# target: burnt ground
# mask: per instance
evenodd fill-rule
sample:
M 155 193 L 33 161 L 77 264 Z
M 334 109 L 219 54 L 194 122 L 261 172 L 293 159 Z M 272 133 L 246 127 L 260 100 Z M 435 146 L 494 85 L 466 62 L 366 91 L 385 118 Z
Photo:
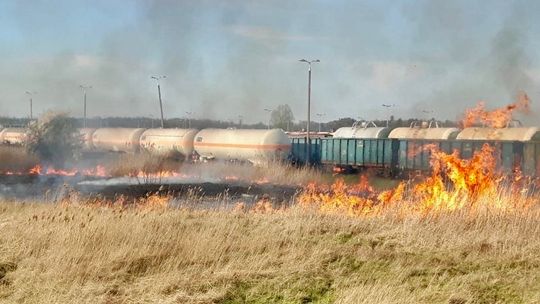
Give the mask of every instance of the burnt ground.
M 90 198 L 97 197 L 113 200 L 120 196 L 130 199 L 134 199 L 152 194 L 169 195 L 177 201 L 187 202 L 191 200 L 203 201 L 207 202 L 221 200 L 238 201 L 251 203 L 263 198 L 274 203 L 289 203 L 299 190 L 298 186 L 293 186 L 251 183 L 239 181 L 229 182 L 196 182 L 190 181 L 178 183 L 149 183 L 125 184 L 119 183 L 109 184 L 106 179 L 82 176 L 29 175 L 0 175 L 0 198 L 12 200 L 37 201 L 53 202 L 61 200 L 70 191 L 74 190 L 84 197 Z

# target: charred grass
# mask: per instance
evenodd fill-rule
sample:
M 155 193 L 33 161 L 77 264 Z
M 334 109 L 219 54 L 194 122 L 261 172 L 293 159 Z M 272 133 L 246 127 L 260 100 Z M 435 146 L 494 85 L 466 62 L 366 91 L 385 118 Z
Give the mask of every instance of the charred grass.
M 252 212 L 200 211 L 161 208 L 155 209 L 98 207 L 83 205 L 61 205 L 2 202 L 0 206 L 0 302 L 13 303 L 346 303 L 537 303 L 540 298 L 540 219 L 537 212 L 503 213 L 487 213 L 471 217 L 463 213 L 453 213 L 431 218 L 415 217 L 399 218 L 391 215 L 374 218 L 356 218 L 322 215 L 297 207 L 284 211 L 261 213 Z

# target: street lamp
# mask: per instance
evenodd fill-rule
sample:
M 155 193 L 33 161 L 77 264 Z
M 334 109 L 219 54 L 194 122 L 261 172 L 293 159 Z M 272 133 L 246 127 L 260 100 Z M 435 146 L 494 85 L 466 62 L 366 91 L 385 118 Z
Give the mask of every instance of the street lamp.
M 157 84 L 159 101 L 161 118 L 161 128 L 164 128 L 164 122 L 163 113 L 162 102 L 160 86 L 160 79 L 163 79 L 167 77 L 165 76 L 151 76 L 151 80 L 152 79 L 156 80 Z
M 311 67 L 312 63 L 317 63 L 321 61 L 317 59 L 315 60 L 311 60 L 301 59 L 298 61 L 303 62 L 308 64 L 308 98 L 307 119 L 307 139 L 306 137 L 307 143 L 307 151 L 306 164 L 310 164 L 311 143 L 310 140 L 310 114 L 311 100 L 310 102 L 311 96 Z
M 30 121 L 34 120 L 33 119 L 33 100 L 32 96 L 38 93 L 35 91 L 26 91 L 25 93 L 29 95 L 30 97 L 29 101 L 30 103 Z
M 318 132 L 320 133 L 321 131 L 321 125 L 322 117 L 326 115 L 323 113 L 317 113 L 316 116 L 320 117 L 318 118 L 319 122 L 319 128 Z
M 391 108 L 397 106 L 394 104 L 382 104 L 382 106 L 386 108 L 387 112 L 386 127 L 389 127 L 389 118 L 390 110 Z
M 88 86 L 80 85 L 80 87 L 83 91 L 83 127 L 86 128 L 87 126 L 87 90 L 92 88 L 92 86 Z
M 185 114 L 186 112 L 188 123 L 188 128 L 191 128 L 191 115 L 194 113 L 190 111 L 186 111 Z
M 267 129 L 270 129 L 271 120 L 271 116 L 272 110 L 270 109 L 265 108 L 264 111 L 268 112 L 269 114 Z

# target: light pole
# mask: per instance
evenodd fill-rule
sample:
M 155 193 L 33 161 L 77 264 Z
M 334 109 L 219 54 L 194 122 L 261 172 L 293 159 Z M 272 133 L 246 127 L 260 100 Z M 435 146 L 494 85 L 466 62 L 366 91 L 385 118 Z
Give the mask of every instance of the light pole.
M 239 121 L 239 128 L 242 128 L 243 116 L 242 115 L 238 115 Z
M 323 113 L 318 113 L 316 114 L 319 118 L 319 129 L 318 131 L 320 134 L 321 130 L 321 121 L 323 116 L 325 116 L 325 114 Z
M 80 87 L 83 91 L 83 127 L 86 128 L 87 126 L 87 90 L 92 88 L 92 86 L 88 86 L 80 85 Z
M 268 112 L 269 114 L 267 129 L 270 129 L 271 120 L 271 116 L 272 110 L 270 109 L 265 108 L 264 111 Z
M 391 108 L 397 106 L 394 104 L 382 104 L 382 106 L 386 108 L 387 112 L 386 127 L 389 127 L 389 118 L 390 110 Z
M 30 121 L 34 120 L 33 119 L 33 95 L 38 93 L 35 91 L 26 91 L 25 93 L 29 95 L 30 97 L 29 101 L 30 103 Z
M 186 111 L 185 113 L 187 114 L 188 126 L 188 128 L 191 128 L 191 115 L 194 113 L 190 111 Z
M 161 118 L 161 128 L 164 128 L 164 122 L 163 113 L 162 102 L 160 86 L 160 79 L 163 79 L 167 77 L 165 76 L 151 76 L 151 80 L 152 79 L 156 80 L 157 84 L 159 101 Z
M 311 146 L 310 137 L 310 122 L 311 92 L 311 67 L 312 63 L 317 63 L 321 61 L 317 59 L 315 60 L 311 60 L 301 59 L 298 61 L 303 62 L 308 64 L 308 98 L 307 119 L 307 138 L 306 136 L 307 144 L 307 152 L 306 161 L 309 166 L 310 163 Z

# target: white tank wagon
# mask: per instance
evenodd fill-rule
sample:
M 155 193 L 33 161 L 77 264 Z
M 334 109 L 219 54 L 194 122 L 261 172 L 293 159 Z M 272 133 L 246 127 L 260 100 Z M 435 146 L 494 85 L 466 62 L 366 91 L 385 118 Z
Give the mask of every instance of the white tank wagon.
M 6 128 L 1 131 L 0 132 L 0 144 L 11 145 L 24 145 L 28 139 L 28 129 L 24 128 Z
M 142 134 L 146 129 L 142 128 L 100 128 L 95 130 L 92 136 L 92 145 L 95 150 L 100 151 L 125 152 L 128 153 L 136 153 L 140 151 L 140 138 Z
M 459 129 L 455 128 L 446 128 L 438 127 L 436 122 L 434 127 L 432 128 L 433 122 L 428 123 L 423 121 L 421 125 L 419 125 L 415 122 L 416 123 L 412 123 L 410 127 L 401 127 L 393 129 L 388 136 L 388 138 L 403 139 L 435 140 L 449 140 L 456 139 L 456 137 L 460 131 Z
M 180 155 L 187 157 L 193 153 L 193 144 L 195 136 L 199 131 L 195 129 L 148 129 L 143 132 L 140 138 L 140 145 L 141 149 L 152 154 L 167 156 Z
M 387 138 L 388 134 L 390 133 L 390 129 L 386 127 L 378 127 L 375 123 L 371 122 L 368 123 L 364 122 L 360 123 L 356 122 L 350 127 L 343 127 L 336 130 L 333 134 L 333 138 L 351 138 L 368 139 Z
M 284 131 L 280 129 L 265 130 L 245 129 L 203 129 L 196 134 L 194 144 L 194 148 L 200 157 L 207 159 L 238 160 L 249 161 L 253 163 L 261 163 L 276 160 L 284 160 L 288 157 L 291 148 L 291 144 L 290 140 Z
M 462 140 L 485 140 L 508 141 L 520 141 L 524 142 L 531 141 L 540 141 L 540 128 L 536 127 L 520 127 L 498 128 L 479 128 L 472 127 L 470 128 L 465 128 L 457 135 L 457 139 Z
M 96 130 L 97 129 L 89 128 L 81 128 L 83 129 L 79 129 L 80 137 L 81 135 L 82 147 L 82 151 L 88 152 L 94 150 L 93 141 L 93 135 Z

